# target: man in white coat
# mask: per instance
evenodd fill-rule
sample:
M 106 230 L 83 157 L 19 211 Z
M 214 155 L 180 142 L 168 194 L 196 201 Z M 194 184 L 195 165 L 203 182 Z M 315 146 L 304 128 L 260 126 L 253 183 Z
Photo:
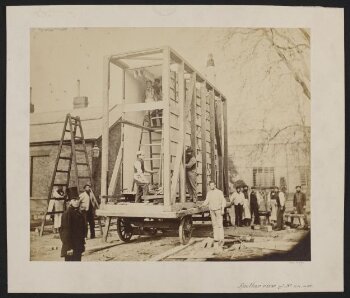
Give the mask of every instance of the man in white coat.
M 80 204 L 80 208 L 84 215 L 86 223 L 88 223 L 90 228 L 90 239 L 96 238 L 95 237 L 95 209 L 99 209 L 99 206 L 90 184 L 85 184 L 84 187 L 84 192 L 79 195 Z M 86 230 L 86 235 L 87 233 L 87 228 Z
M 208 192 L 205 200 L 202 206 L 209 206 L 210 214 L 213 228 L 214 240 L 214 247 L 222 252 L 224 241 L 224 237 L 223 218 L 224 212 L 226 205 L 226 200 L 221 190 L 217 189 L 214 181 L 210 181 L 209 186 L 210 190 Z

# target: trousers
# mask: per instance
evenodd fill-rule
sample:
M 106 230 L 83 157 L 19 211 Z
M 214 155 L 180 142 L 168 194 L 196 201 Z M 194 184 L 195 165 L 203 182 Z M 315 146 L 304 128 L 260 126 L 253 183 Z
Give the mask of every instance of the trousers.
M 148 193 L 148 183 L 142 183 L 135 181 L 137 190 L 135 197 L 135 203 L 141 202 L 140 201 L 142 195 L 147 195 Z
M 284 207 L 278 207 L 277 210 L 277 224 L 276 228 L 279 229 L 283 229 L 284 224 L 283 219 L 284 211 Z
M 73 255 L 70 256 L 68 255 L 65 256 L 65 261 L 81 261 L 82 254 L 74 251 L 73 249 Z
M 213 228 L 213 232 L 214 240 L 216 241 L 223 242 L 224 240 L 224 234 L 223 221 L 223 217 L 221 213 L 221 209 L 217 210 L 210 210 L 211 219 Z
M 242 220 L 243 206 L 240 204 L 236 205 L 235 206 L 235 225 L 238 226 L 242 226 Z
M 85 212 L 85 216 L 86 222 L 89 226 L 90 230 L 90 238 L 95 238 L 95 225 L 94 210 L 90 203 L 89 209 Z M 87 236 L 88 228 L 87 230 L 86 228 L 86 238 Z
M 253 205 L 251 208 L 251 213 L 253 217 L 254 215 L 254 223 L 255 225 L 259 225 L 260 224 L 259 209 L 258 205 Z

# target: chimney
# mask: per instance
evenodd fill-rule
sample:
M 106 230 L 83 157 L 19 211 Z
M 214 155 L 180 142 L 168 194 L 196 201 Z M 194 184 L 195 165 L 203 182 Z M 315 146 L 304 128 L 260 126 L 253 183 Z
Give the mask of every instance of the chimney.
M 80 96 L 80 81 L 78 78 L 76 88 L 77 88 L 76 91 L 77 96 L 73 98 L 73 108 L 75 109 L 84 108 L 88 107 L 88 97 L 84 96 Z
M 34 104 L 32 104 L 32 87 L 30 87 L 30 113 L 34 113 L 35 108 L 34 110 Z
M 216 83 L 216 79 L 215 66 L 213 55 L 211 52 L 208 56 L 206 68 L 206 76 L 209 82 L 210 82 L 214 84 Z

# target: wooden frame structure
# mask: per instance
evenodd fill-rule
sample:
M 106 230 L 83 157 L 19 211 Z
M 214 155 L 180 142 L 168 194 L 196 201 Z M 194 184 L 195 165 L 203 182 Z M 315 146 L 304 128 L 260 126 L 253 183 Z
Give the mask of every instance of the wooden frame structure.
M 203 212 L 203 208 L 199 208 L 194 202 L 186 202 L 186 196 L 184 156 L 185 148 L 190 146 L 195 150 L 197 162 L 197 180 L 199 197 L 205 198 L 209 180 L 215 180 L 219 189 L 228 197 L 228 185 L 227 110 L 226 97 L 211 83 L 174 50 L 168 47 L 163 47 L 108 56 L 104 57 L 103 68 L 103 119 L 101 189 L 102 205 L 98 211 L 98 215 L 110 217 L 129 218 L 180 219 L 189 215 Z M 114 195 L 113 192 L 123 159 L 125 147 L 122 140 L 118 155 L 110 181 L 108 181 L 109 124 L 109 99 L 111 66 L 117 66 L 122 70 L 123 74 L 122 88 L 123 100 L 119 107 L 122 111 L 121 125 L 133 125 L 142 129 L 150 129 L 138 124 L 125 120 L 124 113 L 157 110 L 162 110 L 162 129 L 161 136 L 162 150 L 161 154 L 163 198 L 162 204 L 154 205 L 139 203 L 127 203 L 112 205 L 106 204 L 106 199 Z M 125 89 L 125 72 L 132 68 L 129 64 L 129 60 L 147 61 L 146 69 L 152 63 L 161 67 L 162 101 L 135 103 L 128 103 L 127 93 Z

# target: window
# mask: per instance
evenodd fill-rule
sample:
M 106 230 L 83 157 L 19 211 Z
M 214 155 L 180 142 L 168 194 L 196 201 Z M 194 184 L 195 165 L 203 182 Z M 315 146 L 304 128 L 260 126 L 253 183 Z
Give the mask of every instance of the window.
M 300 185 L 305 186 L 307 186 L 309 183 L 309 167 L 305 166 L 300 166 L 299 169 L 300 181 Z
M 263 187 L 268 187 L 275 186 L 275 179 L 274 168 L 272 167 L 255 167 L 257 168 L 253 168 L 253 184 L 254 186 Z

